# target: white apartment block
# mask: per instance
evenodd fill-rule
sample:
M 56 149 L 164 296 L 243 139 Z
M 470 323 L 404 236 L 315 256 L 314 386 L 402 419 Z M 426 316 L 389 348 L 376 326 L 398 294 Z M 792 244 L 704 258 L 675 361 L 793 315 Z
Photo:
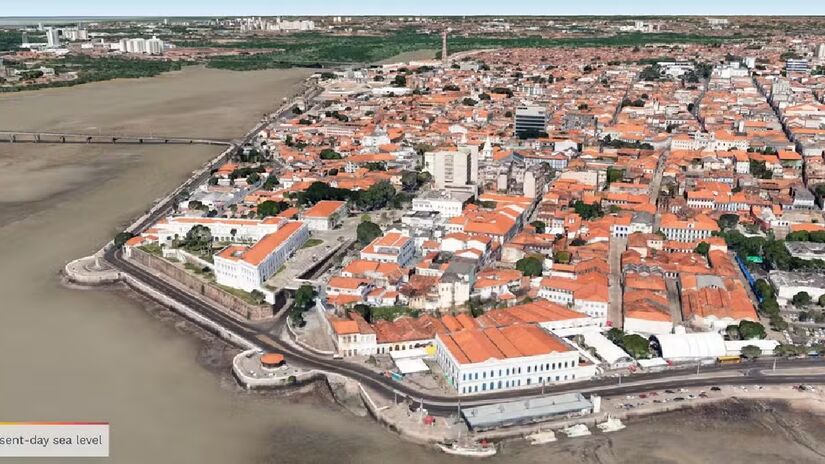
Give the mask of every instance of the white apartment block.
M 442 189 L 449 186 L 462 186 L 476 184 L 478 180 L 478 154 L 473 150 L 460 150 L 456 151 L 444 151 L 426 152 L 424 155 L 424 170 L 431 174 L 436 188 Z

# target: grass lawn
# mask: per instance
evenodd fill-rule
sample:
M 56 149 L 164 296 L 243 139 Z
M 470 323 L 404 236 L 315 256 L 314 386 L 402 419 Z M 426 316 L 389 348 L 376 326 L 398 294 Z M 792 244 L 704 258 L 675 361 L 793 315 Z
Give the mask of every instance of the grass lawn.
M 402 315 L 409 315 L 417 318 L 419 312 L 408 307 L 404 306 L 387 306 L 385 307 L 378 307 L 372 308 L 370 313 L 373 321 L 382 320 L 392 321 Z
M 184 268 L 193 273 L 204 278 L 214 281 L 215 277 L 211 270 L 207 269 L 205 270 L 188 262 L 184 264 Z
M 255 305 L 259 305 L 259 303 L 254 299 L 250 293 L 242 290 L 222 285 L 216 284 L 219 288 L 237 297 L 250 304 Z
M 319 239 L 311 238 L 312 239 L 308 239 L 305 243 L 301 248 L 301 249 L 310 248 L 319 245 L 323 243 L 323 240 Z
M 145 252 L 152 254 L 156 256 L 162 256 L 162 250 L 160 245 L 156 243 L 151 243 L 144 245 L 137 247 Z

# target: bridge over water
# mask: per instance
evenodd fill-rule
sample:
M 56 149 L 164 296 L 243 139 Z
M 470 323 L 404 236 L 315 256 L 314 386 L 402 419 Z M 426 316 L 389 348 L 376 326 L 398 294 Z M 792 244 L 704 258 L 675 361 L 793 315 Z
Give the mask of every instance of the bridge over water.
M 30 143 L 95 144 L 192 144 L 233 146 L 233 140 L 180 137 L 171 137 L 151 135 L 100 134 L 93 134 L 58 132 L 41 132 L 0 130 L 0 142 L 13 143 Z

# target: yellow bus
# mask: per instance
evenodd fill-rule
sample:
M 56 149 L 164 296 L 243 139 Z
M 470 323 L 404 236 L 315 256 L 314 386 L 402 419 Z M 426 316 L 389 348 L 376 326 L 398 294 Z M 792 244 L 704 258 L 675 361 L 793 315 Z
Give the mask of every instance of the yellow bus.
M 741 362 L 741 356 L 721 356 L 717 358 L 717 362 L 720 364 L 737 364 Z

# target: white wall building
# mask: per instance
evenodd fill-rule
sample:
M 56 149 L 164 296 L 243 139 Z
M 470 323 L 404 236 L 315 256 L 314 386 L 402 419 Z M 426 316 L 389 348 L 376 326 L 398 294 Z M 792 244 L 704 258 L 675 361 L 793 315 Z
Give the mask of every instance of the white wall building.
M 302 246 L 309 237 L 309 229 L 303 222 L 293 221 L 284 224 L 275 232 L 267 235 L 252 246 L 234 245 L 229 246 L 214 256 L 214 268 L 217 283 L 250 292 L 254 290 L 260 290 L 264 282 L 281 268 L 293 252 Z
M 347 212 L 346 202 L 342 201 L 323 200 L 325 201 L 320 201 L 310 208 L 304 211 L 301 216 L 302 220 L 306 223 L 310 230 L 317 231 L 326 231 L 331 230 L 340 225 Z
M 797 293 L 806 292 L 811 297 L 813 301 L 817 301 L 825 292 L 825 276 L 818 274 L 807 272 L 770 271 L 769 275 L 769 279 L 776 290 L 777 302 L 781 305 L 785 305 L 789 303 Z
M 414 241 L 408 236 L 396 231 L 391 231 L 377 238 L 360 252 L 361 259 L 371 261 L 395 263 L 401 266 L 405 266 L 409 264 L 413 258 L 415 253 Z
M 460 150 L 456 151 L 444 151 L 426 152 L 424 155 L 424 170 L 431 174 L 436 188 L 444 188 L 448 186 L 460 186 L 476 184 L 478 179 L 478 155 L 477 150 Z
M 434 211 L 440 213 L 440 218 L 451 218 L 461 215 L 465 204 L 471 199 L 473 195 L 467 192 L 457 192 L 445 190 L 431 190 L 413 199 L 412 204 L 413 211 Z
M 595 365 L 583 361 L 576 349 L 559 338 L 534 325 L 513 325 L 508 327 L 467 330 L 445 334 L 437 334 L 435 340 L 437 361 L 451 384 L 460 395 L 515 389 L 545 384 L 590 379 L 595 373 Z

